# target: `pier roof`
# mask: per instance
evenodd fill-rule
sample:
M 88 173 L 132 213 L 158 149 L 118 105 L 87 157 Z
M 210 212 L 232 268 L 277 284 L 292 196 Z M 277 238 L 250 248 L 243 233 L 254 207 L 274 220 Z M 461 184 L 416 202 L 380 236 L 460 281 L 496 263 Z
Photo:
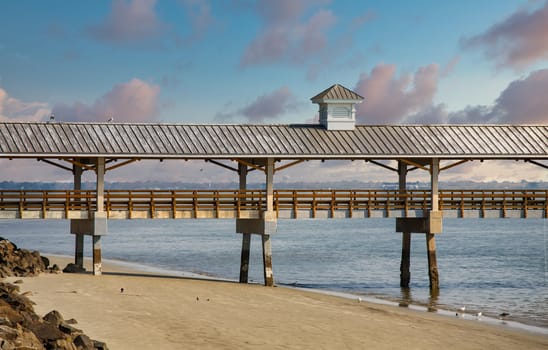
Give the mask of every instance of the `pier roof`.
M 273 157 L 283 159 L 388 159 L 411 158 L 470 159 L 548 159 L 548 125 L 445 125 L 361 125 L 352 130 L 327 130 L 319 125 L 211 125 L 152 123 L 125 123 L 37 122 L 0 122 L 0 157 L 7 158 L 39 157 L 44 158 L 73 157 L 150 158 L 224 159 Z

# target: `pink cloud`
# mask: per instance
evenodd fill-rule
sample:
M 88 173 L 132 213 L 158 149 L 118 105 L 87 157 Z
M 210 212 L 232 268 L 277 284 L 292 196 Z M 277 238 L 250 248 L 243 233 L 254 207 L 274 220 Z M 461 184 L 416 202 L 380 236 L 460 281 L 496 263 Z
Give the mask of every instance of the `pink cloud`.
M 41 102 L 25 102 L 13 97 L 10 97 L 4 89 L 0 88 L 0 121 L 39 121 L 50 115 L 51 111 L 47 103 Z
M 548 69 L 544 69 L 531 72 L 527 77 L 513 81 L 504 89 L 492 105 L 482 105 L 468 106 L 461 110 L 453 112 L 448 112 L 444 105 L 432 105 L 423 109 L 417 113 L 406 118 L 406 122 L 423 123 L 496 123 L 533 124 L 537 123 L 544 124 L 548 123 L 548 100 L 545 93 L 548 89 Z
M 160 21 L 157 16 L 154 9 L 157 0 L 113 0 L 111 11 L 103 23 L 89 28 L 89 31 L 92 36 L 99 40 L 110 42 L 132 43 L 149 40 L 156 38 L 166 30 L 167 25 Z
M 483 33 L 469 38 L 462 39 L 462 46 L 467 49 L 474 48 L 478 48 L 483 51 L 487 57 L 496 61 L 499 66 L 503 67 L 522 68 L 540 60 L 548 59 L 548 0 L 543 6 L 531 12 L 521 9 L 515 12 L 507 18 L 495 24 Z
M 405 74 L 397 76 L 396 72 L 397 68 L 395 65 L 379 64 L 368 74 L 363 72 L 355 88 L 357 93 L 365 97 L 364 103 L 357 105 L 357 118 L 359 123 L 366 124 L 386 124 L 403 122 L 407 116 L 432 106 L 432 100 L 437 90 L 438 78 L 438 66 L 434 64 L 419 68 L 414 74 Z
M 501 93 L 496 102 L 493 114 L 497 122 L 506 123 L 548 123 L 548 101 L 546 94 L 548 90 L 548 69 L 544 69 L 531 72 L 526 78 L 520 80 L 516 80 L 509 84 L 507 88 Z
M 270 93 L 259 96 L 256 100 L 247 106 L 241 109 L 240 113 L 246 117 L 250 122 L 261 122 L 268 118 L 272 119 L 280 116 L 287 111 L 292 110 L 296 108 L 296 99 L 295 97 L 288 87 L 284 86 Z
M 151 85 L 139 79 L 132 79 L 131 81 L 114 86 L 110 91 L 95 101 L 94 105 L 88 105 L 80 102 L 76 102 L 71 105 L 59 104 L 54 106 L 53 111 L 57 120 L 66 121 L 105 121 L 111 117 L 117 122 L 141 122 L 154 120 L 158 109 L 160 87 L 156 85 Z
M 264 27 L 261 32 L 250 44 L 245 51 L 239 64 L 245 66 L 275 62 L 279 61 L 302 62 L 324 49 L 328 46 L 327 32 L 336 23 L 336 17 L 331 10 L 319 9 L 314 11 L 310 16 L 306 14 L 315 6 L 322 5 L 326 1 L 298 0 L 286 0 L 274 1 L 262 0 L 257 5 L 257 10 L 264 22 Z

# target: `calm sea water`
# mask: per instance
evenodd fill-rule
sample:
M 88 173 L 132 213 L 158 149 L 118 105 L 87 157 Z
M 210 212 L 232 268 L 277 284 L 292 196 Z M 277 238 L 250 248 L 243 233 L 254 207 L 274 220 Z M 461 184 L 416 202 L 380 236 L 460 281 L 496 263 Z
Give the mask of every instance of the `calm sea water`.
M 425 237 L 421 233 L 412 236 L 411 282 L 409 291 L 403 291 L 399 286 L 399 269 L 401 250 L 401 234 L 394 232 L 394 219 L 327 219 L 323 220 L 279 220 L 278 233 L 272 237 L 274 275 L 276 283 L 355 294 L 449 310 L 454 310 L 464 306 L 471 312 L 482 311 L 484 315 L 496 316 L 503 312 L 509 312 L 512 320 L 548 329 L 548 219 L 444 219 L 444 233 L 437 236 L 437 254 L 441 288 L 438 298 L 431 298 L 429 291 Z M 241 242 L 241 235 L 234 233 L 235 223 L 231 220 L 111 220 L 109 224 L 109 235 L 102 238 L 103 257 L 146 265 L 153 268 L 201 273 L 231 279 L 238 279 Z M 67 221 L 0 221 L 0 236 L 10 239 L 22 248 L 39 250 L 43 253 L 73 255 L 74 240 Z M 253 236 L 249 280 L 262 283 L 262 256 L 259 236 Z M 91 256 L 91 239 L 86 237 L 85 256 Z

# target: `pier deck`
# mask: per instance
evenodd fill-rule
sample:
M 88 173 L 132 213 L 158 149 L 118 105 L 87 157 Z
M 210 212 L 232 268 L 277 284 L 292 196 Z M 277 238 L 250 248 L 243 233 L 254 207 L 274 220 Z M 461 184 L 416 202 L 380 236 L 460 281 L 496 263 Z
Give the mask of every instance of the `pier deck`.
M 259 218 L 266 209 L 266 192 L 262 190 L 104 190 L 104 209 L 108 219 L 234 219 Z M 403 217 L 424 217 L 431 206 L 431 192 L 427 190 L 409 190 L 405 193 L 395 190 L 274 190 L 273 205 L 277 219 Z M 445 218 L 548 218 L 548 190 L 455 190 L 439 190 L 439 207 Z M 0 219 L 89 219 L 97 209 L 96 190 L 0 190 Z

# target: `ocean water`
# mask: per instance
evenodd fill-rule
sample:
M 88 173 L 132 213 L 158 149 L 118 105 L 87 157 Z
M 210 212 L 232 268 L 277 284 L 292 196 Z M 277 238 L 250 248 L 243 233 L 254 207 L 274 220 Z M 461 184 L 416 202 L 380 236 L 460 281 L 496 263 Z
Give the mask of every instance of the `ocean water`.
M 485 315 L 495 317 L 503 312 L 511 313 L 509 319 L 529 325 L 548 328 L 548 219 L 444 219 L 444 233 L 436 236 L 438 266 L 440 278 L 440 294 L 432 298 L 429 291 L 425 238 L 423 234 L 413 234 L 412 240 L 410 289 L 402 290 L 399 286 L 399 270 L 401 250 L 401 234 L 394 232 L 395 219 L 312 219 L 308 220 L 278 220 L 278 233 L 272 236 L 273 264 L 274 277 L 277 284 L 347 293 L 389 300 L 402 304 L 423 305 L 432 309 L 456 310 L 464 305 L 471 315 L 480 311 Z M 234 280 L 238 280 L 241 243 L 241 235 L 234 233 L 236 223 L 232 220 L 111 220 L 109 224 L 109 234 L 102 238 L 103 257 L 144 265 L 158 269 L 199 273 Z M 0 225 L 0 236 L 10 239 L 22 248 L 38 250 L 45 254 L 73 255 L 75 239 L 69 233 L 69 221 L 21 221 L 1 220 Z M 249 279 L 259 284 L 263 281 L 260 236 L 253 236 L 252 240 Z M 86 236 L 85 255 L 91 256 L 91 238 Z

